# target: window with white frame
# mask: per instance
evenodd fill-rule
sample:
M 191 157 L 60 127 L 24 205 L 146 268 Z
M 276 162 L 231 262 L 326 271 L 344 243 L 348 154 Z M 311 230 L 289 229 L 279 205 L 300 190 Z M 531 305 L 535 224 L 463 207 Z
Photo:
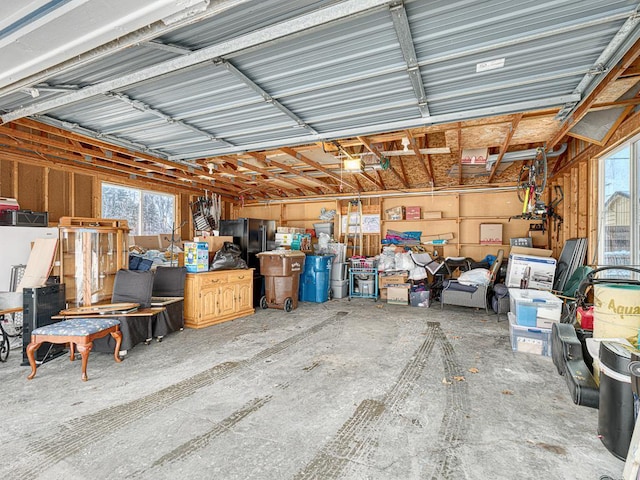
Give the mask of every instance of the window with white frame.
M 638 189 L 640 182 L 640 136 L 631 140 L 600 159 L 599 164 L 600 173 L 599 178 L 599 209 L 598 262 L 599 266 L 613 266 L 618 265 L 635 266 L 640 265 L 640 217 L 640 211 L 638 207 L 640 196 Z M 622 272 L 615 272 L 616 276 Z
M 128 221 L 131 235 L 151 235 L 163 233 L 170 233 L 174 227 L 175 215 L 175 196 L 173 195 L 110 184 L 102 183 L 102 218 L 124 219 Z

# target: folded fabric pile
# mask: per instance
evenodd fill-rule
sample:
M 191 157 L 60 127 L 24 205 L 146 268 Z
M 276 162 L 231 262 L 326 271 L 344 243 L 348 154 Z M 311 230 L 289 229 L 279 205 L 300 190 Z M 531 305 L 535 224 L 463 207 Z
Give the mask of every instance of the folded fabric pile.
M 410 232 L 401 232 L 393 230 L 388 230 L 386 235 L 384 239 L 380 242 L 385 245 L 400 245 L 398 244 L 409 246 L 416 245 L 420 245 L 420 237 L 423 232 L 408 231 Z

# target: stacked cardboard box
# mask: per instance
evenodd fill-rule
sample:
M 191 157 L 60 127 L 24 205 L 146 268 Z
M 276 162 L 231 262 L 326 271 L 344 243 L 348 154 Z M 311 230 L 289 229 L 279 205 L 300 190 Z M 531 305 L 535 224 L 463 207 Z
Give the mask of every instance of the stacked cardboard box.
M 380 291 L 380 299 L 384 301 L 388 301 L 389 297 L 389 288 L 398 285 L 403 285 L 407 284 L 408 278 L 408 272 L 404 271 L 397 272 L 391 272 L 381 273 L 379 276 L 379 281 L 378 283 Z M 392 291 L 392 298 L 396 298 L 396 292 Z M 407 291 L 407 304 L 408 302 L 408 289 Z

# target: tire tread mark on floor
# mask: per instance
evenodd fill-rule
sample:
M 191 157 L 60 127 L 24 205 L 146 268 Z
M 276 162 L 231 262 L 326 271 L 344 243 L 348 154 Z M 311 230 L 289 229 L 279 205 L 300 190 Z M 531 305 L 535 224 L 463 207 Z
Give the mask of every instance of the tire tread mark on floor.
M 157 459 L 148 469 L 142 469 L 127 475 L 127 478 L 135 478 L 141 476 L 149 470 L 155 468 L 162 467 L 188 457 L 196 451 L 206 447 L 212 440 L 227 432 L 241 421 L 261 408 L 269 402 L 273 397 L 271 394 L 263 397 L 255 398 L 248 402 L 240 408 L 216 424 L 206 432 L 191 439 Z
M 52 465 L 77 452 L 93 442 L 98 442 L 119 429 L 144 417 L 152 414 L 188 397 L 200 389 L 226 378 L 238 370 L 259 362 L 277 354 L 335 323 L 347 314 L 347 312 L 337 312 L 333 316 L 256 354 L 248 359 L 237 362 L 228 362 L 216 365 L 202 372 L 155 392 L 123 404 L 111 406 L 97 412 L 73 419 L 51 434 L 39 439 L 28 445 L 26 450 L 32 457 L 26 471 L 20 473 L 22 479 L 35 476 Z M 60 438 L 65 438 L 65 448 L 61 449 L 58 442 Z M 38 462 L 34 458 L 33 454 L 39 454 L 41 458 Z
M 360 465 L 365 462 L 370 456 L 377 443 L 378 432 L 382 424 L 386 421 L 387 414 L 400 403 L 406 399 L 427 363 L 428 358 L 436 342 L 437 334 L 440 330 L 440 324 L 436 322 L 428 322 L 426 338 L 403 369 L 390 389 L 381 400 L 364 399 L 358 406 L 352 415 L 343 425 L 329 442 L 325 444 L 314 458 L 294 476 L 294 480 L 305 480 L 335 478 L 342 476 L 346 468 L 353 463 Z
M 464 377 L 464 373 L 456 358 L 453 346 L 443 332 L 439 331 L 437 335 L 438 344 L 441 348 L 445 377 L 451 383 L 446 385 L 445 408 L 438 434 L 439 444 L 435 447 L 432 461 L 433 467 L 431 473 L 427 478 L 431 480 L 445 480 L 461 478 L 456 471 L 460 466 L 460 461 L 457 453 L 462 441 L 463 428 L 468 408 L 468 388 L 465 380 L 459 381 L 453 377 Z

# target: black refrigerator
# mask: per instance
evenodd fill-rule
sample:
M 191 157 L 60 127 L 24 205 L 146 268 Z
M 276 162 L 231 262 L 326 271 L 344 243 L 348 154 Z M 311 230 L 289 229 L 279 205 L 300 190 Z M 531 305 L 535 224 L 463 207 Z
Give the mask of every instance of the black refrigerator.
M 275 247 L 275 242 L 276 224 L 275 220 L 267 220 L 248 218 L 241 218 L 234 220 L 220 220 L 219 232 L 221 236 L 232 236 L 235 244 L 241 248 L 242 252 L 242 257 L 246 262 L 249 268 L 254 268 L 253 299 L 254 307 L 259 306 L 261 296 L 264 294 L 263 289 L 263 278 L 260 272 L 260 265 L 259 258 L 255 255 L 263 251 L 273 250 Z

